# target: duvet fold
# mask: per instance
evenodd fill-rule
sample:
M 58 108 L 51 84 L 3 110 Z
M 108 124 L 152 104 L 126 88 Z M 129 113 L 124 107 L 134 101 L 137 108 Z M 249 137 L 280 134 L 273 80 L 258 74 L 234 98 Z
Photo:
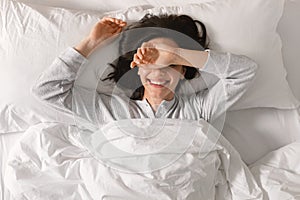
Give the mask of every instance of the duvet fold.
M 16 199 L 39 199 L 43 200 L 76 199 L 97 199 L 114 200 L 118 199 L 135 200 L 141 199 L 154 200 L 188 200 L 231 199 L 235 200 L 250 199 L 262 199 L 262 193 L 249 170 L 242 161 L 239 155 L 229 143 L 221 136 L 205 120 L 195 121 L 187 121 L 180 123 L 174 119 L 168 119 L 158 135 L 166 134 L 161 138 L 172 140 L 176 145 L 166 151 L 161 150 L 154 152 L 158 145 L 169 145 L 172 143 L 156 143 L 144 141 L 142 143 L 133 137 L 126 140 L 127 135 L 117 131 L 120 125 L 114 122 L 96 132 L 92 130 L 84 130 L 76 126 L 59 123 L 41 123 L 30 127 L 23 135 L 21 139 L 10 153 L 5 175 L 5 184 Z M 124 161 L 124 157 L 119 156 L 119 161 L 116 165 L 116 154 L 106 152 L 105 157 L 99 146 L 96 135 L 109 133 L 106 137 L 108 142 L 113 146 L 124 152 L 130 150 L 131 165 Z M 189 125 L 195 129 L 190 129 L 190 133 L 185 132 L 186 136 L 193 134 L 185 149 L 180 143 L 182 139 L 175 141 L 174 134 L 184 134 L 174 130 L 179 130 L 173 124 Z M 158 163 L 163 163 L 165 158 L 176 158 L 159 167 Z M 142 161 L 145 168 L 131 168 Z M 114 130 L 114 132 L 104 132 L 104 130 Z M 114 137 L 121 134 L 125 137 Z M 155 124 L 151 124 L 152 132 Z M 122 138 L 118 143 L 116 138 Z M 93 142 L 87 139 L 94 139 Z M 137 126 L 135 128 L 142 128 Z

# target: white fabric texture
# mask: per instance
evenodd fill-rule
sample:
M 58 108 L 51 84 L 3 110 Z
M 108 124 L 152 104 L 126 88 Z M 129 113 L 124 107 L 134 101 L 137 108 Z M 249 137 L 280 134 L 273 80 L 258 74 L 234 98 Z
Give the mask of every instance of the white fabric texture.
M 7 164 L 7 160 L 9 156 L 9 154 L 13 147 L 19 140 L 22 136 L 24 132 L 18 132 L 14 133 L 9 133 L 0 135 L 0 174 L 0 199 L 3 200 L 13 200 L 13 198 L 10 193 L 3 181 L 4 180 L 4 176 Z
M 243 110 L 227 112 L 224 128 L 222 132 L 224 136 L 235 148 L 240 154 L 245 163 L 250 165 L 270 152 L 296 141 L 300 141 L 300 110 L 280 110 L 268 108 L 255 108 Z
M 299 158 L 300 150 L 300 142 L 295 142 L 277 150 L 270 153 L 252 165 L 251 166 L 251 171 L 255 177 L 259 184 L 263 188 L 264 194 L 264 199 L 279 200 L 300 199 L 300 156 Z
M 258 62 L 260 68 L 256 79 L 256 83 L 236 106 L 235 109 L 262 106 L 281 108 L 295 108 L 298 103 L 291 93 L 285 78 L 286 73 L 282 65 L 281 44 L 276 29 L 277 24 L 282 13 L 284 0 L 275 1 L 267 0 L 244 1 L 228 0 L 230 1 L 214 2 L 156 9 L 145 10 L 140 7 L 132 8 L 125 11 L 113 12 L 108 15 L 124 17 L 129 20 L 137 20 L 147 12 L 159 13 L 164 12 L 187 14 L 206 23 L 211 40 L 212 48 L 246 55 Z M 77 44 L 104 13 L 75 11 L 56 8 L 37 6 L 33 5 L 29 6 L 20 3 L 7 0 L 2 0 L 1 5 L 2 26 L 0 39 L 1 47 L 0 54 L 3 64 L 0 70 L 1 82 L 0 86 L 3 93 L 0 104 L 10 104 L 14 106 L 14 110 L 23 113 L 30 113 L 30 110 L 38 110 L 37 116 L 46 121 L 54 119 L 49 117 L 38 111 L 43 109 L 33 109 L 41 105 L 30 96 L 29 89 L 39 75 L 52 61 L 60 52 L 68 46 Z M 272 6 L 272 12 L 266 13 Z M 18 131 L 18 127 L 10 127 L 14 129 Z M 23 120 L 30 122 L 31 118 Z
M 197 131 L 193 140 L 187 150 L 183 152 L 179 159 L 167 166 L 150 172 L 130 173 L 122 172 L 121 168 L 114 168 L 98 160 L 77 139 L 78 131 L 76 127 L 57 123 L 45 123 L 30 127 L 24 134 L 20 141 L 11 152 L 5 174 L 5 183 L 14 197 L 18 199 L 128 199 L 160 199 L 187 199 L 191 200 L 202 199 L 234 199 L 238 200 L 247 199 L 262 199 L 260 190 L 248 169 L 241 160 L 238 154 L 222 136 L 215 145 L 210 138 L 214 135 L 206 131 L 211 129 L 206 121 L 202 120 L 194 122 L 200 126 L 202 131 Z M 207 148 L 201 149 L 201 143 L 206 143 L 210 149 L 209 153 Z M 119 139 L 118 147 L 121 148 L 125 141 Z M 132 137 L 131 145 L 136 145 L 137 139 Z M 140 157 L 134 157 L 137 163 Z M 148 147 L 154 145 L 149 142 Z M 88 134 L 86 130 L 82 135 Z M 126 147 L 131 148 L 127 142 Z M 152 164 L 146 162 L 149 166 Z

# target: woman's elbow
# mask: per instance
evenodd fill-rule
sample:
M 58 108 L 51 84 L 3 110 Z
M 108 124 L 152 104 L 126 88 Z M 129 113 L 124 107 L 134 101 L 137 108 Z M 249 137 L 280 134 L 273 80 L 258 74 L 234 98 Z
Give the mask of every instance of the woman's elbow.
M 50 97 L 46 97 L 48 96 L 47 93 L 47 91 L 46 93 L 44 87 L 39 84 L 34 84 L 36 85 L 32 85 L 30 89 L 30 94 L 37 99 L 40 100 L 44 101 L 48 99 Z

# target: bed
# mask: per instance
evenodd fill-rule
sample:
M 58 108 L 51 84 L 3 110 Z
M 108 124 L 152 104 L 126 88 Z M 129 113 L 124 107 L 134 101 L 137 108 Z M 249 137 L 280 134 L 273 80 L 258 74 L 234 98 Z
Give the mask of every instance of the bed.
M 15 185 L 11 176 L 15 173 L 9 169 L 13 160 L 22 159 L 22 155 L 42 160 L 43 156 L 28 156 L 30 151 L 38 149 L 38 137 L 44 146 L 40 146 L 40 151 L 50 155 L 51 148 L 43 148 L 50 144 L 55 145 L 71 142 L 75 146 L 77 140 L 63 141 L 68 137 L 45 131 L 49 127 L 61 129 L 71 130 L 67 125 L 74 124 L 74 119 L 72 115 L 64 115 L 48 105 L 43 104 L 32 97 L 30 93 L 30 88 L 43 70 L 65 49 L 78 43 L 88 32 L 94 23 L 104 16 L 114 16 L 130 22 L 138 19 L 146 13 L 163 13 L 188 14 L 197 19 L 201 19 L 207 26 L 211 41 L 211 48 L 223 51 L 228 51 L 249 56 L 259 64 L 259 70 L 255 81 L 250 89 L 236 105 L 228 111 L 222 129 L 222 135 L 230 142 L 228 149 L 232 145 L 246 164 L 265 197 L 252 193 L 254 199 L 269 199 L 273 200 L 300 199 L 300 170 L 299 159 L 300 147 L 299 143 L 300 135 L 300 84 L 298 76 L 300 72 L 298 57 L 300 42 L 297 37 L 300 33 L 300 29 L 296 22 L 299 17 L 300 2 L 284 0 L 254 0 L 250 2 L 238 0 L 191 0 L 183 2 L 174 0 L 166 2 L 157 0 L 114 1 L 47 1 L 25 0 L 21 1 L 1 0 L 0 71 L 0 88 L 2 92 L 0 102 L 0 122 L 1 184 L 0 197 L 5 200 L 14 199 L 26 199 L 26 196 L 17 196 L 17 192 L 24 191 L 25 186 Z M 89 194 L 98 191 L 91 185 L 75 185 L 65 183 L 63 193 L 71 199 L 93 199 Z M 65 149 L 61 146 L 56 147 L 64 149 L 64 159 L 70 160 L 75 157 L 88 158 L 87 152 L 78 150 L 71 145 L 70 149 Z M 47 199 L 58 199 L 59 193 L 51 197 L 51 189 L 59 192 L 59 187 L 49 182 L 43 182 L 53 186 L 47 190 Z M 34 175 L 35 171 L 22 173 L 32 175 L 27 177 L 23 176 L 19 177 L 22 181 L 30 180 Z M 182 194 L 169 199 L 188 199 Z M 168 194 L 167 196 L 153 196 L 152 199 L 168 199 Z M 72 176 L 66 177 L 69 172 L 61 172 L 61 176 L 67 180 Z M 85 176 L 85 181 L 92 183 L 93 177 Z M 74 163 L 69 163 L 74 171 L 79 170 Z M 81 191 L 78 196 L 72 196 L 72 191 Z M 39 196 L 35 193 L 37 199 L 46 199 L 43 195 Z M 234 199 L 250 199 L 241 195 Z M 93 161 L 87 159 L 86 163 L 93 165 Z M 118 199 L 118 197 L 107 197 L 102 199 Z M 129 196 L 125 199 L 143 198 Z M 239 185 L 237 179 L 232 185 Z M 37 184 L 38 180 L 27 183 Z M 253 192 L 258 189 L 252 185 Z M 65 142 L 55 144 L 57 140 Z M 188 198 L 197 200 L 197 196 Z M 101 176 L 94 171 L 93 175 Z M 34 148 L 29 147 L 31 141 Z M 46 142 L 45 138 L 54 143 Z M 251 187 L 244 190 L 250 191 Z

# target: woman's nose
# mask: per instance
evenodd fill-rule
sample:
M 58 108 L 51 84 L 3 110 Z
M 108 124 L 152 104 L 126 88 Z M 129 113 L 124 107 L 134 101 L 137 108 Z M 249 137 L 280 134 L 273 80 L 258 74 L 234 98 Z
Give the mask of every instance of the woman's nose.
M 152 72 L 150 72 L 156 75 L 164 75 L 165 73 L 165 69 L 163 68 L 159 68 L 161 69 L 152 69 Z

